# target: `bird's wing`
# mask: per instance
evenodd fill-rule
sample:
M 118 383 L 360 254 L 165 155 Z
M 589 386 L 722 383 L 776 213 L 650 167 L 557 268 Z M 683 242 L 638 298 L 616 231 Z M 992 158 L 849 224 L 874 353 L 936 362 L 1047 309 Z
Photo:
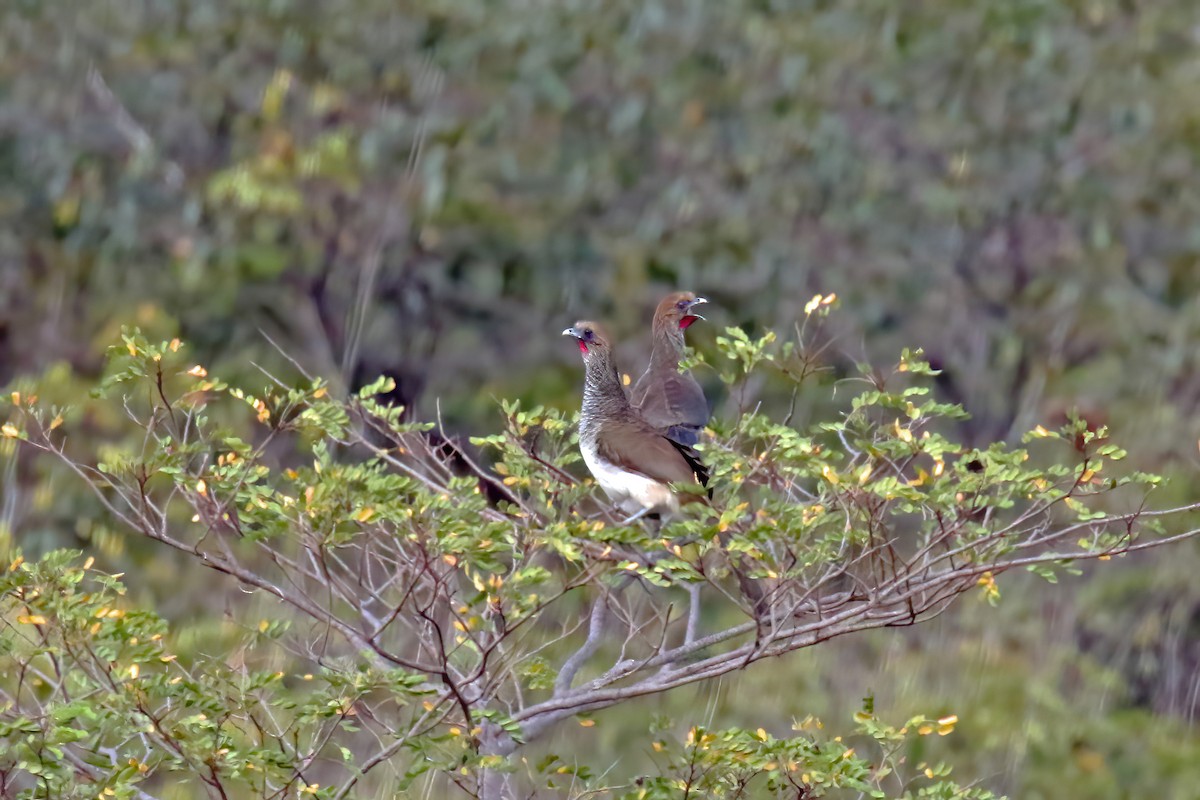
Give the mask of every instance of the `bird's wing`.
M 708 404 L 701 387 L 690 374 L 681 374 L 674 370 L 652 372 L 648 369 L 636 383 L 630 397 L 632 403 L 653 426 L 664 428 L 673 425 L 681 425 L 703 429 L 708 420 L 709 414 Z
M 709 469 L 702 461 L 698 452 L 688 445 L 668 436 L 667 440 L 684 458 L 693 472 L 695 480 L 707 489 L 707 496 L 712 499 L 713 493 L 712 488 L 708 486 L 710 475 Z
M 703 391 L 691 373 L 682 374 L 676 373 L 664 382 L 664 391 L 668 405 L 677 416 L 677 423 L 703 428 L 707 423 L 709 416 L 709 408 Z
M 671 425 L 666 428 L 663 434 L 672 441 L 684 447 L 690 448 L 699 442 L 702 429 L 694 426 L 676 425 Z
M 622 469 L 640 474 L 663 483 L 704 483 L 708 478 L 707 472 L 697 458 L 694 463 L 683 451 L 691 448 L 683 448 L 665 437 L 640 420 L 612 420 L 605 423 L 597 436 L 597 455 L 605 460 Z

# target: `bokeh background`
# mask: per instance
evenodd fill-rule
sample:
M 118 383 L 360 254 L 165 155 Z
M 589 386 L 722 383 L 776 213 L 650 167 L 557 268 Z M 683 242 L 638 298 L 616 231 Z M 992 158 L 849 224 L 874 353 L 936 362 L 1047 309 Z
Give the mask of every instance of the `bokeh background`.
M 824 331 L 826 369 L 799 400 L 802 423 L 839 411 L 838 383 L 860 363 L 891 364 L 902 347 L 921 347 L 942 372 L 935 391 L 973 413 L 958 434 L 973 445 L 1008 438 L 1077 409 L 1128 448 L 1135 466 L 1171 477 L 1155 504 L 1195 500 L 1200 458 L 1200 7 L 1190 0 L 724 0 L 716 4 L 678 0 L 91 0 L 83 4 L 11 0 L 0 9 L 0 385 L 87 407 L 70 446 L 93 453 L 122 436 L 121 408 L 86 400 L 121 325 L 139 325 L 151 338 L 180 336 L 208 369 L 252 386 L 307 370 L 349 390 L 383 373 L 397 379 L 392 401 L 463 434 L 495 429 L 500 396 L 568 408 L 579 402 L 578 357 L 557 333 L 580 315 L 607 319 L 618 333 L 629 372 L 642 368 L 648 315 L 664 290 L 689 288 L 711 299 L 708 323 L 691 329 L 702 353 L 725 324 L 787 335 L 814 293 L 836 292 L 841 304 Z M 651 768 L 650 717 L 781 730 L 810 713 L 840 724 L 871 691 L 882 714 L 958 713 L 959 729 L 940 746 L 963 778 L 1021 798 L 1200 798 L 1200 552 L 1191 543 L 1167 552 L 1114 561 L 1056 586 L 1006 576 L 999 609 L 972 599 L 925 627 L 837 641 L 716 683 L 602 713 L 595 728 L 565 733 L 597 773 L 617 759 Z M 0 452 L 0 544 L 35 554 L 59 546 L 84 547 L 127 575 L 133 593 L 177 622 L 201 649 L 220 638 L 221 587 L 212 575 L 112 528 L 80 485 L 9 446 Z M 766 381 L 748 399 L 781 409 L 788 402 Z M 738 411 L 710 380 L 718 415 Z

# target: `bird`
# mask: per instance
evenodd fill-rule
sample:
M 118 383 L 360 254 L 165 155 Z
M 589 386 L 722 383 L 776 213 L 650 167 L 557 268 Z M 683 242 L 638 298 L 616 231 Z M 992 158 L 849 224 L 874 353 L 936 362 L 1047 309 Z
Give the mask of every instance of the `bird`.
M 697 444 L 709 417 L 709 408 L 703 391 L 690 372 L 679 372 L 679 361 L 684 349 L 684 332 L 692 323 L 704 318 L 694 312 L 695 306 L 709 302 L 691 292 L 677 292 L 665 296 L 656 308 L 652 325 L 652 344 L 649 365 L 634 385 L 630 394 L 631 403 L 652 426 L 662 431 L 672 440 L 688 447 Z
M 708 471 L 695 451 L 665 436 L 636 411 L 626 395 L 613 355 L 612 340 L 603 327 L 595 322 L 582 320 L 562 332 L 576 339 L 585 367 L 585 381 L 579 431 L 580 448 L 587 467 L 614 505 L 630 516 L 621 524 L 629 524 L 645 515 L 657 515 L 663 522 L 678 513 L 682 504 L 706 501 L 701 495 L 673 490 L 672 484 L 708 486 Z
M 634 408 L 626 394 L 612 352 L 612 340 L 600 324 L 588 321 L 579 321 L 562 332 L 576 340 L 585 365 L 585 384 L 579 431 L 580 447 L 586 466 L 613 503 L 630 516 L 621 522 L 627 525 L 645 516 L 657 516 L 662 524 L 677 514 L 683 504 L 693 502 L 708 503 L 714 494 L 708 486 L 709 474 L 698 453 L 689 446 L 670 438 L 650 423 Z M 765 592 L 750 575 L 752 566 L 745 554 L 729 554 L 730 566 L 757 619 L 767 614 L 768 604 Z M 673 491 L 672 484 L 690 484 L 707 488 L 705 495 Z M 696 304 L 692 295 L 685 310 Z M 723 544 L 728 540 L 727 534 L 719 534 Z

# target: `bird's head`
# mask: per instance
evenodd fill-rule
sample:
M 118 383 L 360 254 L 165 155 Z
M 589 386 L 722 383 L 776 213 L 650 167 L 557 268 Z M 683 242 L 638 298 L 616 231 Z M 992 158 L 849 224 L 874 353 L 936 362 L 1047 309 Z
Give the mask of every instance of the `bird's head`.
M 581 353 L 585 359 L 592 355 L 599 353 L 607 353 L 611 346 L 607 332 L 596 322 L 581 320 L 563 331 L 561 335 L 573 337 L 577 342 Z
M 685 291 L 668 294 L 659 304 L 655 313 L 655 322 L 659 325 L 665 325 L 673 329 L 685 329 L 698 320 L 705 318 L 693 311 L 695 307 L 708 302 L 706 298 L 699 297 L 692 292 Z

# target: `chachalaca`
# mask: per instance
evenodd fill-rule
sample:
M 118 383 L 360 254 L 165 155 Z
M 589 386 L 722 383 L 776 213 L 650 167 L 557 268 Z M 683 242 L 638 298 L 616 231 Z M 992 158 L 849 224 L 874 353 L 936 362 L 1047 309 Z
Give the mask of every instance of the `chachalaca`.
M 580 321 L 562 333 L 576 338 L 585 366 L 585 384 L 579 433 L 580 445 L 586 465 L 614 504 L 631 516 L 622 523 L 627 524 L 643 516 L 657 514 L 664 522 L 686 502 L 706 502 L 706 498 L 695 494 L 673 491 L 671 485 L 694 483 L 707 487 L 709 472 L 692 448 L 666 436 L 643 418 L 627 398 L 612 354 L 612 340 L 596 322 Z M 730 566 L 757 619 L 765 614 L 765 598 L 762 588 L 748 576 L 750 565 L 744 555 L 730 555 Z
M 648 422 L 634 409 L 626 395 L 613 356 L 611 339 L 599 324 L 581 320 L 562 333 L 576 338 L 585 366 L 585 380 L 579 436 L 581 449 L 586 465 L 614 504 L 630 516 L 626 523 L 648 514 L 656 514 L 665 519 L 678 511 L 682 503 L 704 500 L 701 496 L 673 490 L 672 484 L 707 484 L 708 472 L 691 448 L 669 439 Z
M 677 292 L 667 296 L 659 303 L 653 318 L 651 355 L 648 367 L 635 384 L 630 395 L 632 404 L 650 424 L 674 441 L 689 447 L 697 443 L 709 417 L 709 408 L 702 389 L 690 372 L 680 374 L 679 363 L 685 345 L 684 330 L 703 316 L 693 313 L 694 307 L 708 301 L 690 292 Z

